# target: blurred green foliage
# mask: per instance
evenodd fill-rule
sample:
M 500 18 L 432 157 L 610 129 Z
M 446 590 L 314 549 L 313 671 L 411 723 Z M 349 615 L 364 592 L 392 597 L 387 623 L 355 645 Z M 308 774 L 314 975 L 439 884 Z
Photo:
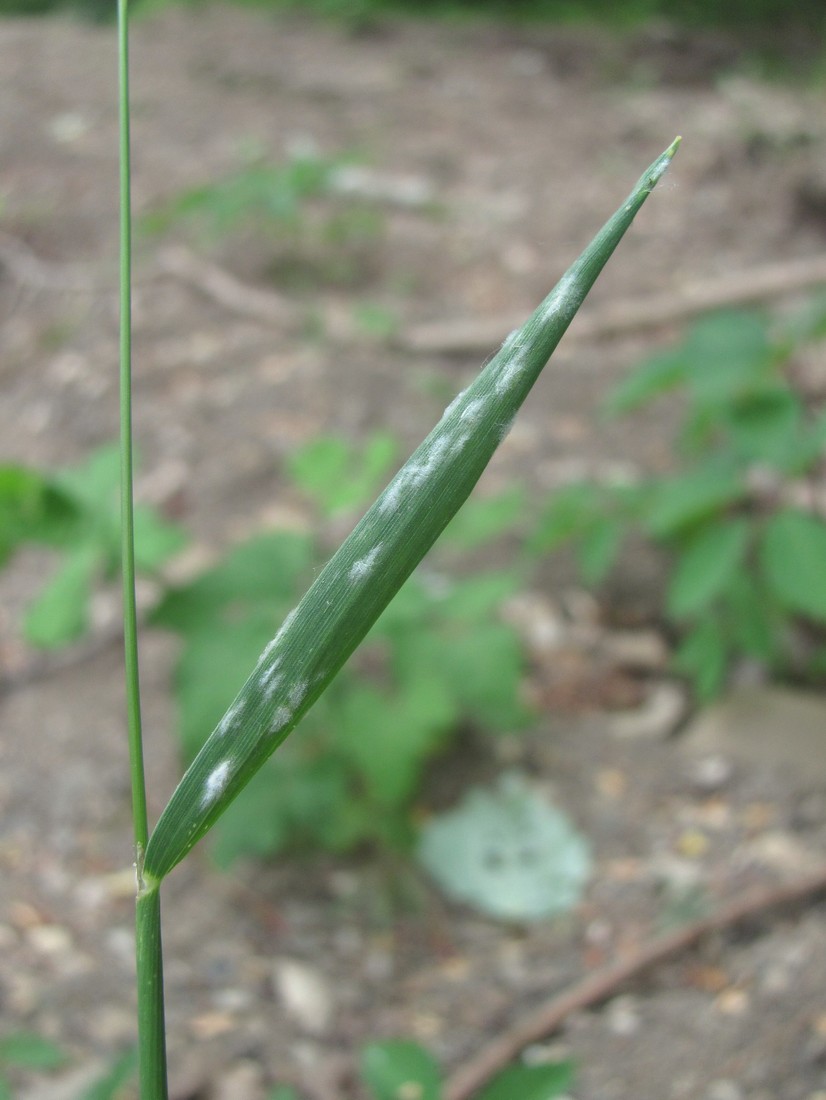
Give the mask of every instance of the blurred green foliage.
M 310 152 L 292 155 L 281 163 L 273 163 L 254 153 L 236 170 L 221 179 L 184 190 L 146 212 L 137 223 L 145 233 L 166 233 L 172 230 L 194 231 L 206 246 L 245 232 L 271 242 L 272 252 L 268 272 L 273 281 L 293 289 L 321 284 L 351 284 L 364 279 L 371 268 L 371 258 L 383 230 L 383 218 L 376 204 L 356 196 L 344 194 L 337 185 L 340 171 L 356 159 L 351 155 L 327 156 Z
M 340 21 L 354 28 L 368 25 L 373 18 L 388 11 L 429 18 L 435 16 L 481 16 L 514 20 L 566 21 L 595 20 L 618 26 L 634 26 L 650 20 L 667 20 L 686 27 L 721 27 L 733 29 L 762 45 L 778 44 L 778 36 L 799 46 L 808 42 L 816 49 L 818 38 L 806 39 L 803 35 L 817 35 L 826 30 L 826 7 L 821 0 L 797 0 L 793 5 L 786 0 L 728 0 L 723 4 L 710 0 L 542 0 L 235 0 L 242 3 L 273 9 L 304 11 Z M 94 20 L 114 17 L 116 0 L 0 0 L 0 14 L 40 14 L 57 9 L 74 10 Z M 201 6 L 207 0 L 131 0 L 133 10 L 144 7 L 155 8 L 178 2 Z
M 28 641 L 41 648 L 58 648 L 82 636 L 88 630 L 92 597 L 99 581 L 116 577 L 120 564 L 120 460 L 117 446 L 100 447 L 81 465 L 53 472 L 44 472 L 16 464 L 0 464 L 0 568 L 25 544 L 37 544 L 53 549 L 61 562 L 37 598 L 28 606 L 23 625 Z M 138 505 L 135 510 L 135 549 L 137 570 L 144 576 L 157 577 L 163 564 L 185 545 L 185 536 L 150 507 Z
M 826 444 L 826 411 L 821 400 L 803 395 L 795 374 L 802 352 L 819 348 L 826 332 L 826 305 L 821 302 L 779 330 L 758 313 L 722 311 L 697 321 L 682 342 L 642 363 L 607 399 L 606 413 L 624 416 L 673 392 L 680 399 L 683 417 L 676 445 L 676 470 L 626 485 L 591 481 L 572 484 L 555 495 L 542 512 L 530 546 L 534 553 L 547 552 L 569 541 L 575 545 L 584 582 L 596 586 L 609 572 L 628 533 L 634 531 L 662 551 L 670 564 L 663 613 L 679 641 L 675 663 L 704 701 L 722 691 L 731 664 L 746 657 L 781 677 L 822 683 L 826 660 L 826 525 L 817 495 Z

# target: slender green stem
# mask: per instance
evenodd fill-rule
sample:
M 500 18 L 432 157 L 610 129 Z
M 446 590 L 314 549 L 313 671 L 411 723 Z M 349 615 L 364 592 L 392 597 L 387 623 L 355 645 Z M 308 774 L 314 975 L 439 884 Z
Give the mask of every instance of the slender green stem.
M 160 891 L 157 885 L 139 892 L 136 909 L 136 925 L 140 1094 L 141 1100 L 168 1100 L 161 928 Z
M 131 354 L 131 175 L 128 25 L 128 0 L 118 0 L 118 45 L 120 153 L 120 382 L 122 565 L 126 697 L 138 893 L 136 908 L 136 947 L 140 1083 L 141 1100 L 165 1100 L 168 1096 L 159 890 L 157 883 L 146 884 L 142 870 L 148 838 L 148 823 L 140 699 L 135 582 Z
M 132 788 L 134 833 L 139 872 L 148 837 L 148 824 L 144 770 L 140 698 L 135 585 L 131 354 L 131 209 L 128 32 L 128 0 L 118 0 L 119 109 L 120 121 L 120 392 L 122 564 L 126 691 Z

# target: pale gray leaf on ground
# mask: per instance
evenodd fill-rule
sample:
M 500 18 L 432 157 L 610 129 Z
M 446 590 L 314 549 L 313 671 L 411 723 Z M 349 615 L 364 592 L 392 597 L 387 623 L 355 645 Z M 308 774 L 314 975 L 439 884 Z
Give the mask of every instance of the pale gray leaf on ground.
M 420 861 L 447 895 L 486 914 L 504 920 L 535 920 L 564 913 L 577 906 L 590 872 L 590 856 L 587 842 L 574 828 L 568 819 L 518 773 L 506 773 L 493 790 L 473 789 L 456 809 L 432 819 L 423 829 L 418 852 Z

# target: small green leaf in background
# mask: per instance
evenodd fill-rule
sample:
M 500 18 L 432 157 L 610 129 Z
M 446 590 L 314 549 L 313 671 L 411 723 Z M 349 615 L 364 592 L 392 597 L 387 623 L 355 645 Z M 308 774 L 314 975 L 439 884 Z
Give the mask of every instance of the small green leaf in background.
M 759 558 L 763 575 L 772 592 L 782 606 L 811 619 L 826 623 L 826 524 L 816 516 L 794 509 L 787 509 L 776 514 L 766 522 L 760 546 Z
M 360 1065 L 361 1075 L 371 1092 L 374 1100 L 441 1100 L 440 1074 L 438 1066 L 426 1050 L 414 1042 L 402 1040 L 369 1043 L 361 1052 Z
M 750 536 L 750 525 L 744 518 L 711 522 L 697 532 L 688 542 L 677 558 L 677 562 L 669 580 L 666 600 L 667 612 L 677 620 L 694 617 L 708 607 L 733 580 L 741 568 Z
M 375 492 L 382 478 L 389 470 L 397 455 L 397 442 L 391 434 L 377 431 L 371 435 L 364 444 L 358 446 L 338 437 L 324 436 L 309 443 L 292 454 L 287 461 L 287 468 L 293 480 L 327 516 L 362 506 Z
M 101 555 L 96 546 L 82 542 L 68 557 L 27 610 L 24 619 L 24 630 L 27 640 L 37 647 L 54 648 L 67 644 L 82 635 L 88 629 L 88 619 L 93 580 L 101 564 Z
M 726 620 L 730 625 L 732 640 L 746 655 L 769 664 L 780 659 L 782 627 L 778 605 L 764 588 L 758 585 L 752 571 L 741 570 L 731 580 L 725 593 L 723 605 Z
M 136 1075 L 138 1066 L 138 1057 L 137 1052 L 134 1048 L 130 1048 L 114 1061 L 108 1070 L 95 1082 L 82 1093 L 78 1100 L 116 1100 L 124 1086 L 130 1083 Z
M 154 508 L 143 505 L 137 505 L 134 510 L 134 520 L 136 567 L 139 571 L 149 574 L 154 574 L 173 556 L 185 547 L 187 539 L 182 531 L 161 518 Z
M 446 685 L 438 680 L 422 678 L 409 690 L 387 695 L 372 688 L 356 685 L 342 698 L 337 716 L 339 720 L 335 733 L 337 745 L 357 767 L 366 785 L 367 793 L 377 806 L 392 807 L 400 805 L 413 794 L 425 762 L 444 738 L 457 716 L 454 700 Z
M 706 404 L 718 404 L 734 398 L 751 389 L 764 378 L 773 365 L 774 349 L 768 335 L 766 323 L 760 315 L 752 311 L 738 310 L 724 310 L 702 318 L 691 327 L 683 346 L 683 353 L 691 368 L 686 374 L 686 382 L 696 401 Z
M 804 432 L 804 408 L 802 400 L 785 385 L 772 383 L 744 396 L 726 410 L 724 422 L 736 451 L 746 462 L 760 462 L 777 469 L 784 470 L 798 461 L 801 437 Z
M 442 537 L 442 545 L 465 551 L 475 549 L 506 533 L 513 533 L 526 508 L 527 500 L 525 492 L 517 487 L 494 496 L 470 499 L 446 528 Z
M 520 1065 L 508 1067 L 498 1075 L 475 1096 L 473 1100 L 553 1100 L 563 1094 L 571 1085 L 574 1074 L 573 1064 L 568 1062 L 531 1065 Z
M 720 623 L 715 617 L 707 617 L 685 635 L 674 656 L 674 668 L 689 679 L 700 701 L 707 702 L 719 694 L 724 682 L 730 654 L 728 641 Z
M 641 364 L 609 394 L 604 404 L 604 410 L 607 415 L 613 416 L 629 412 L 647 403 L 684 382 L 688 368 L 684 349 L 679 346 L 663 353 L 659 353 Z
M 85 632 L 89 624 L 89 606 L 97 579 L 115 574 L 119 564 L 119 453 L 116 447 L 106 446 L 94 452 L 78 466 L 47 474 L 20 466 L 0 465 L 0 566 L 25 542 L 46 544 L 61 552 L 64 558 L 52 577 L 26 611 L 23 626 L 26 637 L 34 645 L 50 649 L 70 643 Z M 135 511 L 136 560 L 139 571 L 155 575 L 164 562 L 186 544 L 184 534 L 145 505 Z
M 302 208 L 306 201 L 329 192 L 333 173 L 347 160 L 310 154 L 296 155 L 282 164 L 270 163 L 258 157 L 250 157 L 244 165 L 221 180 L 197 186 L 181 193 L 170 201 L 145 215 L 138 222 L 139 228 L 148 233 L 164 232 L 182 220 L 196 221 L 209 237 L 219 238 L 236 229 L 251 225 L 256 228 L 296 227 L 301 222 Z
M 609 515 L 598 518 L 590 525 L 581 537 L 577 551 L 578 561 L 584 580 L 590 585 L 599 584 L 606 576 L 615 562 L 621 548 L 625 530 L 623 522 L 619 519 Z
M 645 527 L 654 538 L 662 539 L 683 534 L 690 527 L 725 509 L 745 495 L 746 489 L 741 473 L 729 464 L 710 463 L 702 467 L 658 481 L 652 487 L 644 518 Z
M 547 552 L 574 538 L 581 537 L 604 513 L 605 493 L 603 487 L 591 482 L 578 482 L 566 486 L 555 492 L 541 514 L 535 530 L 529 541 L 528 548 L 531 553 Z
M 57 545 L 63 544 L 75 528 L 78 520 L 78 511 L 73 501 L 46 476 L 35 470 L 17 465 L 0 465 L 0 567 L 4 564 L 15 550 L 22 544 L 29 541 Z
M 0 1039 L 0 1065 L 17 1067 L 22 1069 L 41 1070 L 55 1069 L 65 1064 L 68 1056 L 56 1043 L 36 1033 L 20 1031 L 8 1034 Z
M 368 337 L 377 342 L 386 343 L 393 339 L 398 333 L 400 326 L 400 321 L 397 313 L 380 304 L 365 302 L 355 306 L 353 312 L 354 321 L 360 330 Z
M 536 920 L 564 913 L 577 906 L 590 873 L 590 859 L 587 842 L 563 815 L 516 773 L 504 775 L 494 790 L 475 789 L 468 793 L 456 809 L 433 818 L 423 827 L 418 850 L 419 860 L 448 896 L 466 903 L 491 916 L 505 920 Z
M 280 1085 L 271 1090 L 267 1097 L 267 1100 L 302 1100 L 296 1090 L 288 1086 Z

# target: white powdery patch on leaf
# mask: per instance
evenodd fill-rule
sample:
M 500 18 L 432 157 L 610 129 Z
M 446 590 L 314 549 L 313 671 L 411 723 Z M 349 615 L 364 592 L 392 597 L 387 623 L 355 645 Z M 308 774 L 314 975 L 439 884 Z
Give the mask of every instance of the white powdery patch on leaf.
M 419 485 L 438 467 L 451 445 L 451 441 L 445 433 L 434 441 L 425 461 L 410 468 L 409 477 L 412 484 Z
M 379 503 L 379 511 L 383 514 L 392 513 L 397 509 L 406 484 L 406 480 L 401 471 L 393 480 L 381 496 Z
M 506 392 L 511 386 L 517 377 L 524 369 L 526 365 L 524 348 L 519 348 L 505 366 L 498 376 L 495 383 L 495 392 L 500 396 Z
M 451 416 L 455 411 L 467 392 L 466 390 L 462 390 L 457 394 L 444 411 L 442 418 L 443 421 Z
M 466 424 L 474 425 L 479 423 L 482 417 L 486 403 L 486 399 L 480 397 L 470 401 L 459 417 L 461 423 Z
M 242 708 L 242 704 L 240 699 L 236 699 L 227 711 L 221 720 L 217 728 L 219 734 L 224 735 L 229 732 L 236 721 Z
M 359 581 L 367 577 L 371 572 L 382 547 L 382 543 L 379 543 L 371 549 L 367 555 L 353 563 L 348 572 L 348 577 L 351 582 Z
M 259 686 L 266 698 L 270 699 L 284 680 L 284 674 L 278 670 L 282 662 L 282 658 L 276 658 L 272 665 L 263 673 L 259 682 Z
M 296 615 L 297 608 L 294 608 L 285 618 L 279 630 L 267 647 L 265 654 L 273 651 L 279 645 L 292 623 Z
M 566 312 L 570 307 L 575 291 L 575 279 L 569 274 L 565 274 L 552 292 L 543 311 L 543 320 L 548 321 L 560 313 Z
M 259 670 L 268 663 L 272 655 L 279 646 L 282 632 L 284 628 L 283 625 L 278 633 L 267 645 L 259 658 L 255 670 Z
M 434 441 L 426 458 L 419 462 L 408 465 L 402 468 L 385 491 L 379 501 L 379 511 L 383 514 L 395 511 L 398 507 L 402 496 L 407 489 L 416 487 L 423 483 L 431 473 L 435 471 L 445 456 L 453 446 L 454 441 L 446 431 Z
M 299 680 L 286 691 L 287 703 L 277 707 L 272 716 L 268 730 L 272 734 L 277 734 L 290 724 L 294 718 L 295 712 L 300 706 L 309 691 L 309 684 L 307 680 Z
M 209 775 L 206 781 L 202 798 L 202 807 L 209 806 L 217 800 L 226 788 L 230 775 L 230 760 L 225 760 L 216 766 Z
M 288 701 L 293 710 L 297 708 L 303 701 L 308 691 L 309 685 L 306 680 L 301 680 L 291 687 L 287 695 Z
M 293 712 L 291 708 L 286 706 L 279 706 L 274 713 L 270 726 L 270 733 L 276 734 L 282 731 L 290 722 L 293 716 Z

